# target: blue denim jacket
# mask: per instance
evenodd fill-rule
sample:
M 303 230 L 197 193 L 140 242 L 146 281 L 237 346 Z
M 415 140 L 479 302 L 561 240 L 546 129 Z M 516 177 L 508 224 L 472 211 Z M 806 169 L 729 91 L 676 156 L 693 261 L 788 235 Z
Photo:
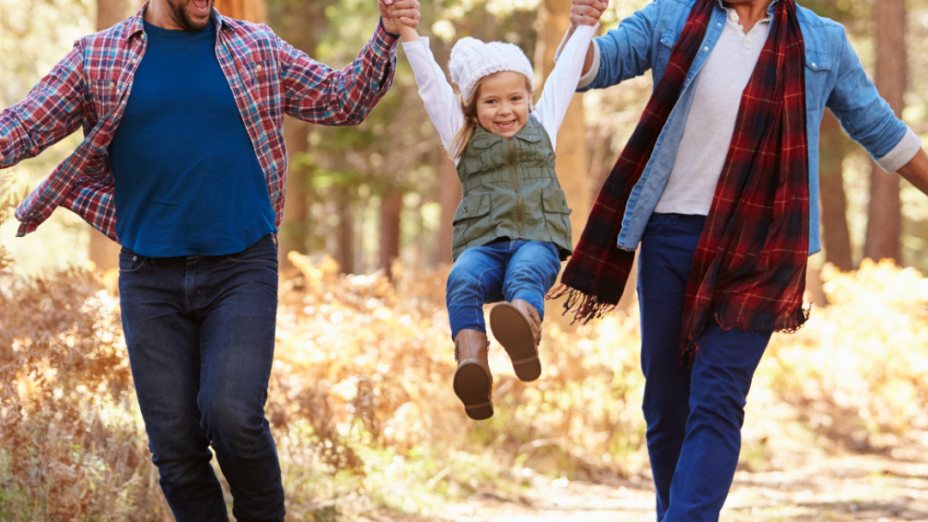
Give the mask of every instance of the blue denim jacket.
M 819 223 L 819 131 L 825 107 L 834 113 L 849 136 L 862 145 L 885 170 L 895 171 L 914 157 L 920 142 L 894 113 L 886 101 L 881 98 L 849 43 L 843 26 L 800 6 L 798 16 L 804 40 L 806 57 L 805 69 L 810 189 L 810 254 L 820 250 Z M 593 82 L 579 90 L 608 87 L 651 70 L 654 86 L 659 82 L 667 65 L 674 45 L 696 0 L 655 0 L 650 4 L 621 22 L 619 27 L 594 40 L 598 46 L 600 66 Z M 627 206 L 618 240 L 618 247 L 627 250 L 635 249 L 668 181 L 693 99 L 694 82 L 722 33 L 727 14 L 719 0 L 706 34 L 702 48 L 691 66 L 680 97 L 659 137 L 642 177 L 633 189 Z M 772 15 L 774 0 L 768 11 Z

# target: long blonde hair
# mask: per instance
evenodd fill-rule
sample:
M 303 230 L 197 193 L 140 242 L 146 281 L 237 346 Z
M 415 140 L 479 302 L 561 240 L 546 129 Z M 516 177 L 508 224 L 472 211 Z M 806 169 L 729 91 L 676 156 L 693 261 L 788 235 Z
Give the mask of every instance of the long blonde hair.
M 479 124 L 477 117 L 477 102 L 482 84 L 485 79 L 499 73 L 495 73 L 483 77 L 476 84 L 471 94 L 470 99 L 465 100 L 459 95 L 464 122 L 463 126 L 458 130 L 452 142 L 451 153 L 452 159 L 455 163 L 459 161 L 465 150 L 470 140 L 473 136 Z M 526 89 L 528 93 L 528 112 L 531 113 L 533 109 L 533 91 L 531 82 L 526 78 Z

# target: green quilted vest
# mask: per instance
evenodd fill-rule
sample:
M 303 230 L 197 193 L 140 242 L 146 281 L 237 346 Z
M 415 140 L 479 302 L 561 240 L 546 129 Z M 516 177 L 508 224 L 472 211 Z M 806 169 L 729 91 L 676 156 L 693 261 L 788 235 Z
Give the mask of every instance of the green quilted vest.
M 463 198 L 453 218 L 452 258 L 456 259 L 466 248 L 484 245 L 500 238 L 531 240 L 554 243 L 558 248 L 562 260 L 568 257 L 572 249 L 569 208 L 555 173 L 555 154 L 543 125 L 530 116 L 525 126 L 510 140 L 478 127 L 467 145 L 457 166 L 457 172 L 463 188 Z

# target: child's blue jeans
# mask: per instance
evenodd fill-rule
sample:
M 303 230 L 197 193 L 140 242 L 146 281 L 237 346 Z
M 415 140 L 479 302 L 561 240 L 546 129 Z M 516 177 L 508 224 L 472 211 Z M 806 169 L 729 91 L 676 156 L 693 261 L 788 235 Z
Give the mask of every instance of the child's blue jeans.
M 486 332 L 483 310 L 483 304 L 504 300 L 521 299 L 531 304 L 544 318 L 544 296 L 553 285 L 561 267 L 558 248 L 552 243 L 533 241 L 501 239 L 479 247 L 467 248 L 457 259 L 449 275 L 446 286 L 446 300 L 453 340 L 461 330 L 470 329 Z
M 674 214 L 654 214 L 647 225 L 640 250 L 638 287 L 642 337 L 641 364 L 646 379 L 643 406 L 647 427 L 646 438 L 657 496 L 657 520 L 664 522 L 690 522 L 717 521 L 733 479 L 741 446 L 740 430 L 744 420 L 744 407 L 754 373 L 772 333 L 734 330 L 725 331 L 714 325 L 709 325 L 698 340 L 700 348 L 691 368 L 679 362 L 680 328 L 684 295 L 693 255 L 705 222 L 705 217 Z

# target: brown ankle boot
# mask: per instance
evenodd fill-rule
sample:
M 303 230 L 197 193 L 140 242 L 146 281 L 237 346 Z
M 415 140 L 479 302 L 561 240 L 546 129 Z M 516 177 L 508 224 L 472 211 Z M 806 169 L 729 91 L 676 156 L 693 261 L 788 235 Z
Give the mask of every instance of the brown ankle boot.
M 485 333 L 475 330 L 460 330 L 455 339 L 455 358 L 458 364 L 453 381 L 454 391 L 464 405 L 466 414 L 472 419 L 479 420 L 490 418 L 493 414 L 493 409 L 491 397 L 492 391 L 492 376 L 488 363 L 488 351 L 489 343 Z
M 512 301 L 500 303 L 492 308 L 490 314 L 490 326 L 495 337 L 505 349 L 511 359 L 514 371 L 519 379 L 523 381 L 532 381 L 540 377 L 541 367 L 537 351 L 541 330 L 541 317 L 537 310 L 528 302 L 518 299 Z

